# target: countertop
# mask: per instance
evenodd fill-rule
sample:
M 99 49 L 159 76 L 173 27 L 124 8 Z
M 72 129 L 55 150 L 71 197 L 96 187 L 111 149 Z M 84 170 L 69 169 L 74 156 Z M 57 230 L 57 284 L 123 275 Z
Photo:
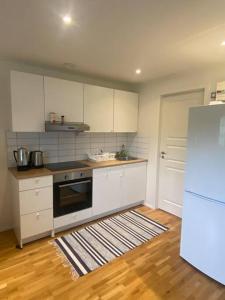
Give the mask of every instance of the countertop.
M 119 166 L 129 164 L 144 162 L 148 162 L 147 161 L 146 159 L 137 159 L 133 160 L 123 161 L 115 160 L 98 162 L 94 162 L 87 160 L 78 161 L 88 166 L 87 167 L 72 169 L 56 171 L 51 171 L 45 168 L 36 169 L 32 169 L 24 171 L 18 171 L 16 167 L 9 168 L 9 170 L 13 175 L 16 179 L 26 179 L 36 177 L 52 175 L 61 173 L 78 171 L 83 172 L 89 170 L 100 168 L 110 167 L 115 166 Z

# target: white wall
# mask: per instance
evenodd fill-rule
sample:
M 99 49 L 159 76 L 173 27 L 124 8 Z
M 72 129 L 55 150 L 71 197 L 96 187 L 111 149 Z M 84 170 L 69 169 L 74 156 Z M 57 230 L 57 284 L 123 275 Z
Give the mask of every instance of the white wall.
M 4 64 L 0 63 L 0 230 L 6 230 L 11 227 L 11 212 L 10 189 L 7 168 L 7 148 L 5 134 L 6 130 L 10 127 L 10 116 L 11 118 L 10 109 L 10 97 L 9 76 L 8 67 Z
M 94 154 L 98 153 L 102 150 L 105 152 L 115 152 L 120 151 L 123 144 L 128 148 L 135 138 L 135 134 L 129 133 L 90 133 L 86 132 L 77 134 L 73 132 L 57 132 L 35 133 L 23 133 L 7 132 L 8 156 L 8 166 L 15 166 L 16 164 L 13 154 L 13 150 L 15 150 L 22 146 L 23 147 L 27 147 L 30 151 L 39 150 L 43 151 L 44 159 L 44 163 L 51 163 L 87 159 L 89 153 Z
M 60 78 L 64 79 L 71 80 L 118 89 L 134 91 L 137 91 L 137 86 L 130 84 L 121 82 L 106 80 L 102 78 L 88 76 L 84 74 L 76 74 L 69 71 L 67 72 L 60 70 L 41 66 L 37 66 L 14 62 L 4 61 L 0 61 L 0 231 L 6 230 L 12 227 L 11 203 L 10 190 L 7 165 L 7 152 L 6 133 L 10 126 L 11 115 L 10 100 L 10 70 L 16 70 L 20 71 L 46 75 Z
M 203 70 L 196 72 L 190 72 L 158 80 L 152 81 L 141 86 L 140 93 L 139 122 L 139 135 L 147 137 L 149 144 L 148 160 L 149 158 L 148 171 L 147 200 L 147 204 L 152 207 L 157 207 L 157 185 L 158 159 L 159 151 L 158 147 L 159 137 L 160 113 L 160 98 L 164 95 L 199 89 L 205 89 L 204 100 L 205 104 L 209 104 L 211 92 L 216 90 L 216 82 L 225 80 L 225 65 L 217 67 Z

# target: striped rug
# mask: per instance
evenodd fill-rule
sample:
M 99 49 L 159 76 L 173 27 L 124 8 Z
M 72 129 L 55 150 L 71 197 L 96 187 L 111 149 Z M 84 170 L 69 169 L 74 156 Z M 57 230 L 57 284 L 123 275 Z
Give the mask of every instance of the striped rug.
M 134 210 L 132 210 L 106 219 L 61 237 L 55 239 L 53 243 L 61 255 L 71 267 L 73 276 L 77 277 L 82 276 L 98 268 L 129 251 L 166 231 L 168 228 Z

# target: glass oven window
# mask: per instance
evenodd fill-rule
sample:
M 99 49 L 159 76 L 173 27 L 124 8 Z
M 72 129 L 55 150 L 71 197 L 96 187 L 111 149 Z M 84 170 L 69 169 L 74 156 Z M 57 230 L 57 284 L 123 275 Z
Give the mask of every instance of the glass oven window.
M 91 180 L 84 180 L 86 181 L 79 182 L 75 182 L 62 185 L 59 186 L 59 207 L 63 208 L 67 206 L 75 205 L 80 204 L 83 202 L 87 201 L 88 193 L 90 189 Z

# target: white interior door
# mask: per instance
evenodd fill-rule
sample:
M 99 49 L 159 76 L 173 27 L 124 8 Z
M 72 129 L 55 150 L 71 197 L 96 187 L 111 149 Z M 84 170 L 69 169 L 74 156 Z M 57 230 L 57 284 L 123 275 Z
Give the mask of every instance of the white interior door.
M 159 208 L 181 217 L 184 191 L 184 172 L 186 156 L 187 135 L 188 123 L 188 118 L 189 108 L 195 106 L 199 106 L 203 104 L 204 95 L 204 91 L 194 91 L 196 92 L 191 92 L 167 96 L 163 97 L 161 109 L 161 121 L 160 144 L 159 182 L 158 201 Z

